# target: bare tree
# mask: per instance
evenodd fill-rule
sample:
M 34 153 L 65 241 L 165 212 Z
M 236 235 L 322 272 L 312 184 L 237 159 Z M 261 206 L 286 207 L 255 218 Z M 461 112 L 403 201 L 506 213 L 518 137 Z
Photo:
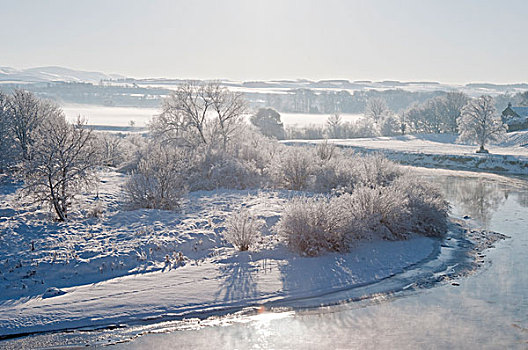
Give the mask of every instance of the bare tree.
M 205 144 L 209 143 L 206 136 L 207 115 L 213 103 L 209 98 L 206 85 L 191 81 L 178 87 L 169 97 L 164 100 L 161 115 L 164 119 L 160 119 L 161 127 L 165 127 L 166 131 L 170 131 L 180 139 L 192 144 L 197 142 Z
M 488 153 L 484 146 L 491 141 L 497 140 L 507 131 L 501 120 L 500 116 L 496 114 L 493 97 L 485 95 L 475 99 L 470 100 L 463 109 L 458 124 L 460 134 L 458 140 L 465 141 L 472 141 L 476 143 L 480 146 L 478 153 Z
M 213 83 L 208 85 L 206 89 L 207 95 L 212 104 L 212 107 L 216 113 L 216 120 L 219 127 L 222 140 L 223 149 L 225 150 L 228 142 L 231 138 L 233 134 L 239 127 L 241 123 L 241 120 L 247 109 L 247 104 L 242 93 L 231 92 L 226 88 L 221 86 L 217 83 Z
M 232 92 L 216 83 L 208 83 L 190 82 L 180 86 L 173 94 L 164 100 L 160 116 L 155 119 L 151 125 L 151 129 L 156 133 L 180 145 L 194 146 L 200 144 L 210 144 L 216 142 L 218 138 L 221 138 L 224 149 L 240 123 L 247 106 L 242 94 Z
M 390 111 L 384 99 L 380 98 L 372 98 L 368 100 L 365 110 L 365 116 L 373 121 L 377 123 L 390 113 Z
M 92 131 L 84 127 L 84 122 L 79 119 L 75 125 L 67 122 L 64 115 L 60 109 L 57 109 L 42 122 L 34 135 L 32 146 L 23 166 L 23 173 L 25 181 L 24 192 L 35 198 L 37 201 L 49 203 L 54 209 L 59 221 L 66 221 L 73 197 L 83 190 L 95 184 L 95 169 L 99 160 L 97 149 L 93 143 Z

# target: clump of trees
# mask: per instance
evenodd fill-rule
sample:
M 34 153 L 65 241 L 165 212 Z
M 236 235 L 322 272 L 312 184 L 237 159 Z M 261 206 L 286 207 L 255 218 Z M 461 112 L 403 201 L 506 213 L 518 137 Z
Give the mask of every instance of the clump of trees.
M 386 101 L 381 97 L 372 97 L 366 101 L 364 113 L 364 118 L 360 119 L 355 122 L 344 122 L 337 112 L 328 117 L 325 127 L 313 125 L 311 126 L 287 128 L 286 133 L 288 139 L 320 139 L 324 138 L 337 139 L 384 136 L 393 136 L 408 133 L 458 133 L 458 124 L 463 108 L 469 100 L 468 96 L 460 92 L 450 92 L 430 98 L 422 102 L 414 102 L 411 106 L 396 113 L 389 108 Z
M 405 112 L 405 122 L 409 127 L 409 131 L 417 133 L 458 133 L 458 121 L 461 116 L 462 110 L 468 101 L 468 96 L 460 92 L 450 92 L 443 96 L 438 96 L 427 100 L 421 104 L 415 103 Z

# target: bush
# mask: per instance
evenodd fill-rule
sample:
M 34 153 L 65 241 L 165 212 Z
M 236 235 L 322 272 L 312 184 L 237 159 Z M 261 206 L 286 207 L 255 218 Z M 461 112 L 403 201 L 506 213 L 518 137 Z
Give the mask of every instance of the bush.
M 334 156 L 329 160 L 322 163 L 314 171 L 315 178 L 312 187 L 315 192 L 327 193 L 334 192 L 338 193 L 351 192 L 357 182 L 357 171 L 354 164 L 355 157 L 351 159 L 341 156 Z
M 263 225 L 263 221 L 252 216 L 246 208 L 228 218 L 225 223 L 226 229 L 224 232 L 225 239 L 241 251 L 246 251 L 257 243 L 261 235 L 260 230 Z
M 371 187 L 363 185 L 357 186 L 352 192 L 336 197 L 293 198 L 286 206 L 280 220 L 274 228 L 281 235 L 290 249 L 306 256 L 316 256 L 326 251 L 346 251 L 350 243 L 359 240 L 378 238 L 393 240 L 407 239 L 411 233 L 429 236 L 442 236 L 447 230 L 447 221 L 448 205 L 437 190 L 431 186 L 410 176 L 401 176 L 389 186 L 381 186 Z
M 409 222 L 410 230 L 419 234 L 427 236 L 443 236 L 447 231 L 447 218 L 449 211 L 449 204 L 443 197 L 437 188 L 410 175 L 405 175 L 394 181 L 392 187 L 397 188 L 405 195 L 405 199 L 409 212 Z
M 158 145 L 151 145 L 145 154 L 144 158 L 140 160 L 136 170 L 132 172 L 130 177 L 124 186 L 124 191 L 126 199 L 131 208 L 144 208 L 153 209 L 174 210 L 180 208 L 180 202 L 186 188 L 185 184 L 186 170 L 188 167 L 188 160 L 187 153 L 181 149 L 173 149 L 169 148 L 163 149 Z
M 314 155 L 311 149 L 299 147 L 292 147 L 288 148 L 285 148 L 277 158 L 275 163 L 271 165 L 271 175 L 276 186 L 292 190 L 303 190 L 308 188 L 310 178 L 314 172 Z
M 364 185 L 372 188 L 380 186 L 387 186 L 398 177 L 402 175 L 401 167 L 379 154 L 371 154 L 373 155 L 360 156 L 356 156 L 353 161 L 355 165 L 358 182 Z
M 308 198 L 304 197 L 299 197 L 291 200 L 286 206 L 279 222 L 276 224 L 275 229 L 279 235 L 283 238 L 290 249 L 302 255 L 309 256 L 316 256 L 326 251 L 346 251 L 348 248 L 347 235 L 348 221 L 342 207 L 336 204 L 336 198 L 330 199 L 323 197 Z
M 213 149 L 200 148 L 189 154 L 189 167 L 188 176 L 186 179 L 188 188 L 192 191 L 199 190 L 211 190 L 219 188 L 225 188 L 244 189 L 254 187 L 258 187 L 262 181 L 261 171 L 254 165 L 254 162 L 242 160 L 235 157 L 229 153 Z
M 371 239 L 377 237 L 394 240 L 407 238 L 410 228 L 408 224 L 408 219 L 409 213 L 406 199 L 402 192 L 396 187 L 384 187 L 372 188 L 365 186 L 360 186 L 353 190 L 353 194 L 345 194 L 337 199 L 341 206 L 345 208 L 347 215 L 353 217 L 354 224 L 350 233 L 354 239 Z

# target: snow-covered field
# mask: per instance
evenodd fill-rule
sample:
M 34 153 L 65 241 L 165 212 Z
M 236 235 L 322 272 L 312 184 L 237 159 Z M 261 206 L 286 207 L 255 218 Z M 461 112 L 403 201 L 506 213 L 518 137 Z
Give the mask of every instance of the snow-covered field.
M 138 127 L 145 127 L 152 117 L 160 113 L 160 109 L 152 108 L 122 107 L 97 106 L 91 105 L 66 105 L 62 107 L 69 121 L 75 121 L 79 115 L 87 119 L 89 125 L 113 126 L 122 127 L 129 126 L 131 121 Z M 296 126 L 301 127 L 311 125 L 318 125 L 323 126 L 330 115 L 322 114 L 292 113 L 281 113 L 281 119 L 285 126 Z M 361 114 L 341 114 L 342 121 L 355 121 L 363 117 Z
M 159 114 L 159 109 L 153 108 L 121 107 L 98 106 L 78 104 L 80 105 L 68 105 L 62 106 L 68 120 L 74 122 L 79 115 L 87 120 L 89 125 L 118 126 L 129 126 L 130 122 L 134 122 L 137 127 L 145 127 L 154 115 Z
M 388 158 L 403 164 L 418 166 L 487 171 L 494 171 L 515 174 L 528 175 L 528 131 L 507 133 L 505 140 L 498 144 L 486 146 L 490 154 L 476 154 L 477 146 L 456 143 L 457 135 L 451 134 L 429 134 L 366 138 L 339 140 L 330 140 L 328 141 L 343 147 L 351 148 L 360 152 L 381 152 Z M 311 144 L 320 142 L 324 140 L 288 140 L 286 144 Z
M 292 126 L 303 127 L 311 125 L 324 126 L 330 114 L 318 114 L 296 113 L 281 113 L 281 120 L 285 126 Z M 362 114 L 340 114 L 342 122 L 354 122 L 364 117 Z
M 118 192 L 125 177 L 117 172 L 102 173 L 98 198 L 107 205 L 102 217 L 89 217 L 89 211 L 74 210 L 66 224 L 50 221 L 46 208 L 38 210 L 33 206 L 18 207 L 14 204 L 16 184 L 5 183 L 1 186 L 0 205 L 0 336 L 19 333 L 101 325 L 202 312 L 218 311 L 268 302 L 318 296 L 334 291 L 375 282 L 401 272 L 406 268 L 430 257 L 440 243 L 437 239 L 418 237 L 396 242 L 377 240 L 359 243 L 347 254 L 330 253 L 318 258 L 301 257 L 289 251 L 268 229 L 278 220 L 287 199 L 300 193 L 288 191 L 242 191 L 228 190 L 192 192 L 181 213 L 157 210 L 123 210 Z M 224 220 L 243 205 L 266 221 L 263 237 L 256 248 L 248 252 L 239 252 L 223 239 Z M 93 197 L 85 196 L 80 200 L 89 207 L 97 203 Z

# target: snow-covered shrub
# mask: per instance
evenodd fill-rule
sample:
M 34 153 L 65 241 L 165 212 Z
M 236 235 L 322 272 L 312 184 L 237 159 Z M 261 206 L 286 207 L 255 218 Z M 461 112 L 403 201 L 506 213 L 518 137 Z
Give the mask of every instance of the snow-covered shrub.
M 215 150 L 202 153 L 194 153 L 192 169 L 192 173 L 188 180 L 190 189 L 195 190 L 204 189 L 209 190 L 219 188 L 226 188 L 243 189 L 253 187 L 257 187 L 261 181 L 260 171 L 256 167 L 253 162 L 241 160 L 228 154 L 229 153 L 214 151 Z
M 408 176 L 403 176 L 393 181 L 389 186 L 375 186 L 357 185 L 352 192 L 332 197 L 294 198 L 287 204 L 275 229 L 292 250 L 306 256 L 315 256 L 327 251 L 346 251 L 350 243 L 359 240 L 378 238 L 393 240 L 405 239 L 412 233 L 428 236 L 440 236 L 446 233 L 448 205 L 438 191 L 424 182 Z
M 301 127 L 295 126 L 288 126 L 285 131 L 286 131 L 286 139 L 297 139 L 318 140 L 324 138 L 325 130 L 323 126 L 310 124 L 311 125 L 306 125 Z
M 309 184 L 309 181 L 314 171 L 314 156 L 312 149 L 300 147 L 290 147 L 285 149 L 277 158 L 275 163 L 271 165 L 271 175 L 276 186 L 283 187 L 292 190 L 303 190 L 307 188 Z
M 443 236 L 447 231 L 447 218 L 449 210 L 449 205 L 436 187 L 414 177 L 409 175 L 405 175 L 395 180 L 391 186 L 395 189 L 404 194 L 402 201 L 406 203 L 409 213 L 409 225 L 411 230 L 416 233 L 427 236 Z
M 374 137 L 379 136 L 379 133 L 374 122 L 368 118 L 362 118 L 354 122 L 349 124 L 349 129 L 347 138 L 353 138 Z
M 252 164 L 260 171 L 261 175 L 265 175 L 271 164 L 285 146 L 264 136 L 258 132 L 250 128 L 245 128 L 234 138 L 229 150 L 232 155 L 238 159 Z
M 105 210 L 105 206 L 103 202 L 99 199 L 97 199 L 91 206 L 88 210 L 87 212 L 87 216 L 93 218 L 102 218 L 104 214 Z
M 263 221 L 258 219 L 250 214 L 250 213 L 246 208 L 240 211 L 231 215 L 225 222 L 225 228 L 224 235 L 227 241 L 234 245 L 238 249 L 241 251 L 246 251 L 257 243 L 261 235 L 260 229 L 263 225 Z
M 123 188 L 127 202 L 133 208 L 142 208 L 172 210 L 180 208 L 181 198 L 185 192 L 185 185 L 186 171 L 188 167 L 188 153 L 182 149 L 164 148 L 155 144 L 150 146 L 149 150 L 145 153 L 145 157 L 140 160 L 136 170 L 133 171 Z
M 374 155 L 357 156 L 354 160 L 358 182 L 370 187 L 384 186 L 388 185 L 402 174 L 401 168 L 398 165 L 379 154 L 372 154 Z
M 327 193 L 333 192 L 340 193 L 352 191 L 357 181 L 357 171 L 354 162 L 355 157 L 349 158 L 343 156 L 339 154 L 337 157 L 335 156 L 331 159 L 322 163 L 315 169 L 314 173 L 315 177 L 311 189 L 316 192 Z
M 283 238 L 290 249 L 302 255 L 309 256 L 316 256 L 326 251 L 344 251 L 348 250 L 347 231 L 350 225 L 348 218 L 336 199 L 336 197 L 329 199 L 325 197 L 316 197 L 312 198 L 302 197 L 298 197 L 293 199 L 287 204 L 279 221 L 274 227 L 278 234 Z
M 343 208 L 347 215 L 354 218 L 354 226 L 350 233 L 354 239 L 370 239 L 376 237 L 380 237 L 386 239 L 405 239 L 409 232 L 410 228 L 408 224 L 408 213 L 407 201 L 404 194 L 396 186 L 392 187 L 382 187 L 372 188 L 365 186 L 359 186 L 350 194 L 346 194 L 337 198 L 338 205 Z
M 319 143 L 318 143 L 315 149 L 315 154 L 317 155 L 318 159 L 324 162 L 327 161 L 331 160 L 334 156 L 335 154 L 337 157 L 338 150 L 336 146 L 334 144 L 328 143 L 328 140 L 323 141 L 325 142 Z

